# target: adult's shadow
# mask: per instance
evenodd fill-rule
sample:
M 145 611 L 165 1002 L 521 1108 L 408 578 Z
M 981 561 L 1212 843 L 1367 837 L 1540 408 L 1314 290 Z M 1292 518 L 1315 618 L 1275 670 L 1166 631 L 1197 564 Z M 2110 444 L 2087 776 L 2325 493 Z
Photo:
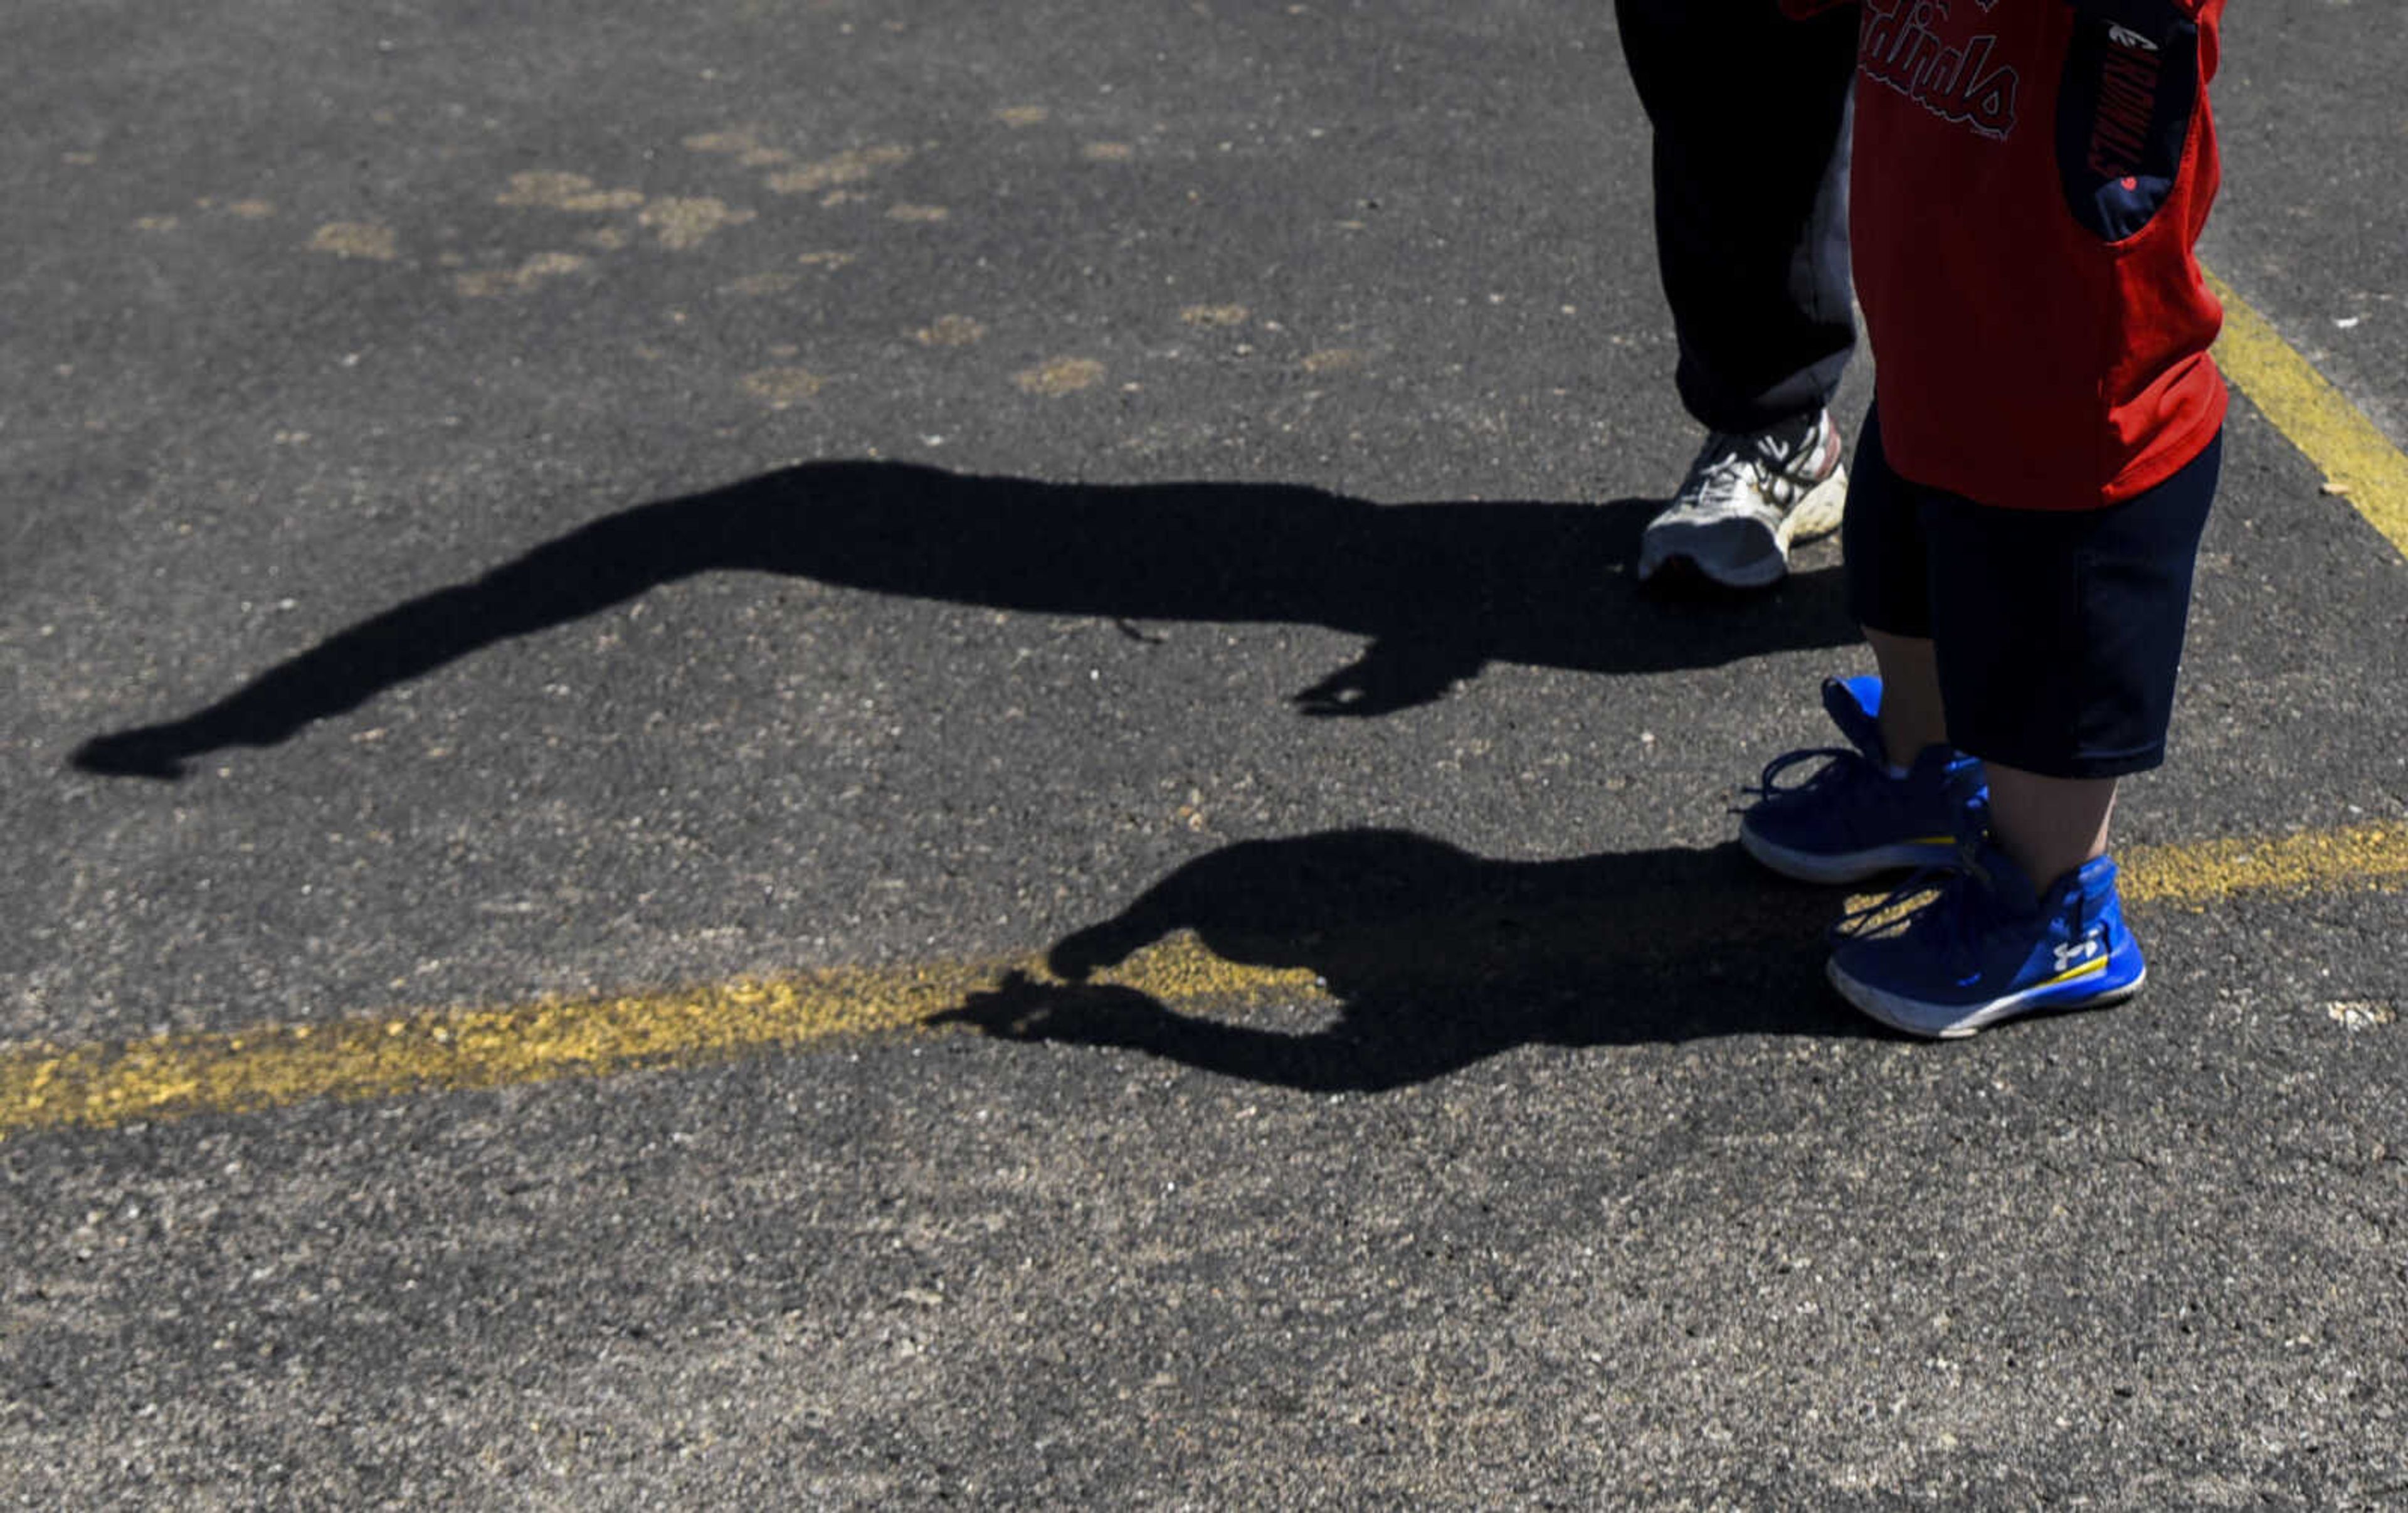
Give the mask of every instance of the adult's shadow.
M 1230 845 L 1181 867 L 1111 919 L 1066 938 L 1048 954 L 1054 983 L 1021 973 L 938 1018 L 999 1037 L 1128 1047 L 1225 1075 L 1317 1092 L 1385 1090 L 1438 1078 L 1519 1045 L 1621 1045 L 1757 1032 L 1856 1037 L 1869 1032 L 1823 986 L 1824 932 L 1838 906 L 1831 893 L 1770 880 L 1732 844 L 1531 862 L 1486 859 L 1412 832 L 1356 829 Z M 1171 1001 L 1096 976 L 1182 930 L 1226 962 L 1315 973 L 1335 1011 L 1276 990 L 1251 1002 Z M 1135 969 L 1134 982 L 1180 978 Z
M 350 627 L 194 713 L 88 740 L 71 757 L 86 772 L 177 779 L 190 757 L 232 745 L 265 746 L 492 644 L 574 622 L 697 572 L 750 569 L 967 605 L 1147 620 L 1313 623 L 1369 638 L 1359 659 L 1294 696 L 1307 714 L 1372 716 L 1431 701 L 1497 660 L 1621 673 L 1708 666 L 1773 650 L 1840 645 L 1854 639 L 1836 571 L 1804 573 L 1780 592 L 1748 598 L 1638 595 L 1624 573 L 1651 505 L 1458 502 L 1383 507 L 1299 485 L 1194 483 L 1110 486 L 966 475 L 891 462 L 835 461 L 796 466 L 712 491 L 638 506 L 596 520 L 468 582 L 438 589 Z

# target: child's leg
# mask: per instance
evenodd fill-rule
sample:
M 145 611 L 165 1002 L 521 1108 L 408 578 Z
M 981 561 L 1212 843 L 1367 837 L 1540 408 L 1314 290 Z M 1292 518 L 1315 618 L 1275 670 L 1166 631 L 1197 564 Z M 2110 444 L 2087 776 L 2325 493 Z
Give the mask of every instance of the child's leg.
M 1768 765 L 1741 824 L 1741 843 L 1761 863 L 1785 876 L 1816 883 L 1853 883 L 1893 870 L 1952 866 L 1966 805 L 1979 792 L 1979 764 L 1960 756 L 1945 741 L 1928 588 L 1929 551 L 1920 524 L 1923 491 L 1895 477 L 1884 456 L 1877 411 L 1867 415 L 1856 456 L 1843 524 L 1851 610 L 1880 661 L 1881 678 L 1827 679 L 1823 700 L 1848 748 L 1821 747 L 1784 753 Z M 1782 776 L 1810 760 L 1820 765 L 1784 783 Z
M 1997 845 L 2042 889 L 2108 851 L 2107 837 L 2116 788 L 2116 779 L 2067 779 L 2043 776 L 1991 761 L 1985 764 L 1989 786 L 1989 826 Z
M 2119 1003 L 2140 989 L 2146 975 L 2140 947 L 2124 920 L 2106 838 L 2119 778 L 2162 760 L 2183 641 L 2195 554 L 2213 494 L 2219 454 L 2215 445 L 2158 488 L 2110 508 L 2060 513 L 1996 510 L 1951 496 L 1927 496 L 1920 510 L 1928 555 L 1931 637 L 1950 742 L 1985 764 L 1989 836 L 1971 852 L 1972 866 L 1899 926 L 1877 925 L 1848 935 L 1835 949 L 1828 973 L 1843 996 L 1871 1016 L 1917 1035 L 1962 1036 L 2018 1014 Z M 1923 649 L 1904 637 L 1882 649 L 1903 675 Z
M 1906 768 L 1927 746 L 1948 743 L 1934 644 L 1930 639 L 1905 636 L 1865 626 L 1859 627 L 1876 658 L 1885 688 L 1878 716 L 1885 751 L 1894 768 Z
M 2062 779 L 1994 763 L 1986 763 L 1991 827 L 1999 846 L 2031 878 L 2043 886 L 2104 853 L 2116 786 L 2115 779 Z M 1861 627 L 1879 665 L 1885 689 L 1879 717 L 1885 751 L 1894 754 L 1917 754 L 1927 746 L 1948 743 L 1933 641 L 1901 636 L 1867 627 Z
M 1751 856 L 1776 872 L 1805 882 L 1856 883 L 1889 871 L 1954 867 L 1970 807 L 1983 798 L 1981 765 L 1941 740 L 1929 641 L 1866 628 L 1883 670 L 1879 677 L 1826 678 L 1822 703 L 1848 747 L 1820 746 L 1784 753 L 1769 763 L 1741 820 L 1740 840 Z M 1818 764 L 1800 777 L 1784 777 L 1809 761 Z M 1893 749 L 1914 753 L 1905 763 L 1891 760 Z M 1894 699 L 1885 687 L 1906 690 Z M 1896 713 L 1922 708 L 1922 715 Z
M 1991 778 L 1991 825 L 2002 848 L 2042 888 L 2105 851 L 2117 778 L 2157 767 L 2163 759 L 2183 645 L 2197 549 L 2221 466 L 2217 442 L 2162 484 L 2117 506 L 2059 513 L 2001 511 L 1954 498 L 1931 504 L 1925 525 L 1932 547 L 1933 635 L 1949 736 L 1958 747 L 1984 759 Z
M 1928 746 L 1947 744 L 1940 680 L 1934 651 L 1928 576 L 1929 547 L 1922 527 L 1922 501 L 1929 492 L 1898 478 L 1886 460 L 1877 405 L 1868 411 L 1861 428 L 1842 526 L 1850 610 L 1875 656 L 1884 685 L 1878 718 L 1884 756 L 1892 769 L 1909 768 Z

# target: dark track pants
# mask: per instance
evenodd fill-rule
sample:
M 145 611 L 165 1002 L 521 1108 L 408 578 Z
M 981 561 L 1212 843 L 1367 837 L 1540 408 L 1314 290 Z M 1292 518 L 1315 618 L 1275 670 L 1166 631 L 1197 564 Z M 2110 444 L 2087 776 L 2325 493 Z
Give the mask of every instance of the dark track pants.
M 1855 341 L 1846 236 L 1848 117 L 1856 57 L 1856 8 L 1848 6 L 1806 22 L 1788 20 L 1774 0 L 1616 0 L 1616 17 L 1628 66 L 1654 129 L 1653 166 L 1659 269 L 1679 338 L 1678 390 L 1687 410 L 1712 430 L 1756 431 L 1816 409 L 1833 394 Z

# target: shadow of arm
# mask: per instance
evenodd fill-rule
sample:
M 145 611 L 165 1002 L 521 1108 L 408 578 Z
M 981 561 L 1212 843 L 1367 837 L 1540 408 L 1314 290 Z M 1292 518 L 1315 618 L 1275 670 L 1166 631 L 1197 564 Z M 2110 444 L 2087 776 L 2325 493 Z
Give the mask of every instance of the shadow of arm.
M 446 587 L 385 611 L 276 666 L 227 698 L 181 719 L 110 733 L 83 742 L 69 758 L 75 768 L 93 774 L 178 780 L 190 758 L 220 748 L 278 744 L 311 723 L 355 709 L 380 695 L 499 641 L 539 632 L 600 612 L 704 565 L 695 531 L 682 528 L 666 505 L 624 512 L 551 542 L 472 582 Z

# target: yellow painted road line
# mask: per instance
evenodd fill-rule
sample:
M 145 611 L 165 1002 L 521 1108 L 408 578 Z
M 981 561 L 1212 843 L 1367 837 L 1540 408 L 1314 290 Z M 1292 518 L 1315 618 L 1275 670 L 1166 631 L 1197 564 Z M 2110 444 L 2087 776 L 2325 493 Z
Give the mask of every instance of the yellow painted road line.
M 2136 848 L 2118 854 L 2121 893 L 2134 906 L 2205 907 L 2250 892 L 2322 892 L 2408 886 L 2408 828 L 2366 827 L 2258 839 L 2232 839 L 2164 847 Z
M 660 1067 L 687 1067 L 919 1029 L 1017 973 L 1048 981 L 1038 958 L 907 968 L 838 970 L 661 992 L 317 1024 L 265 1025 L 230 1033 L 195 1033 L 64 1049 L 34 1045 L 0 1052 L 0 1139 L 46 1128 L 95 1128 L 264 1110 L 322 1098 L 353 1102 L 431 1091 L 497 1088 Z M 2408 829 L 2364 829 L 2129 851 L 2123 858 L 2125 901 L 2134 908 L 2200 907 L 2260 890 L 2319 892 L 2408 886 Z M 1228 962 L 1183 934 L 1149 948 L 1095 982 L 1137 991 L 1173 1010 L 1236 1004 L 1326 1002 L 1312 971 Z M 1751 928 L 1745 897 L 1703 899 L 1697 888 L 1672 888 L 1642 929 L 1650 953 L 1692 953 Z M 1527 942 L 1534 951 L 1597 952 L 1595 915 L 1580 913 Z M 1446 920 L 1399 922 L 1399 941 L 1444 934 Z
M 2226 310 L 2225 327 L 2214 352 L 2220 367 L 2247 398 L 2323 472 L 2330 488 L 2352 503 L 2404 555 L 2408 555 L 2408 458 L 2229 286 L 2211 272 L 2207 281 Z

